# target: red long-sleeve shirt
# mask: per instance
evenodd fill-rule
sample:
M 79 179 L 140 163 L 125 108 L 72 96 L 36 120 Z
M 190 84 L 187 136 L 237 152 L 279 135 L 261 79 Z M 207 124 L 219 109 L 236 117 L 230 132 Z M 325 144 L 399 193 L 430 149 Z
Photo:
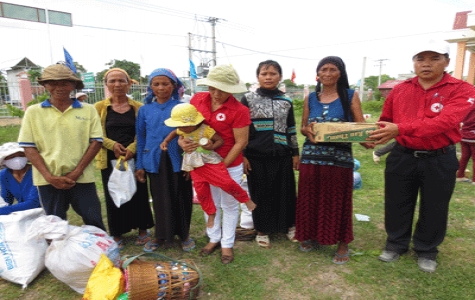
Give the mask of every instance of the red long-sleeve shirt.
M 466 116 L 463 121 L 463 125 L 461 129 L 462 141 L 471 142 L 475 142 L 475 107 L 472 107 L 469 112 Z
M 398 143 L 410 149 L 423 150 L 435 150 L 461 141 L 460 124 L 469 111 L 475 100 L 475 88 L 469 83 L 456 79 L 445 73 L 441 81 L 426 90 L 418 83 L 418 77 L 409 79 L 394 87 L 384 104 L 382 113 L 379 120 L 398 124 L 399 134 L 396 138 Z

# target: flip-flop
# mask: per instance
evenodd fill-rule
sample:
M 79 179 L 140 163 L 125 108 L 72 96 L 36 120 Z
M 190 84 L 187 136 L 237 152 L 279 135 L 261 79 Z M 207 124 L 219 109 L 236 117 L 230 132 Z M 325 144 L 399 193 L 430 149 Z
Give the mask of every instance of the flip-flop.
M 194 240 L 190 237 L 186 240 L 187 241 L 182 242 L 182 250 L 186 252 L 190 252 L 197 247 Z
M 299 246 L 299 250 L 303 252 L 307 252 L 311 251 L 315 249 L 315 245 L 314 244 L 311 240 L 309 240 L 301 242 Z
M 116 242 L 118 247 L 119 251 L 124 249 L 125 245 L 125 241 L 122 239 L 120 239 L 120 240 Z
M 333 263 L 339 265 L 341 265 L 345 264 L 350 260 L 349 257 L 350 257 L 349 250 L 347 250 L 347 252 L 343 254 L 340 254 L 337 252 L 336 251 L 332 260 Z M 342 259 L 347 258 L 349 258 L 346 260 L 338 261 L 337 262 L 336 258 Z
M 143 249 L 143 251 L 149 253 L 155 251 L 159 246 L 159 244 L 157 243 L 152 242 L 152 240 L 148 241 L 145 245 Z
M 137 239 L 135 243 L 136 245 L 141 246 L 145 245 L 147 242 L 151 240 L 151 237 L 150 232 L 147 231 L 146 235 L 142 236 L 138 235 Z

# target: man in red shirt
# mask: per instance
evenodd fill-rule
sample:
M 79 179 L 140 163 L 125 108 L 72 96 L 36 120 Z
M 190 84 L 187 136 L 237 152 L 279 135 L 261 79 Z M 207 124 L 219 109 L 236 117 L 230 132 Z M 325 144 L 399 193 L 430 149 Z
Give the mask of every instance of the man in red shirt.
M 378 141 L 374 144 L 383 144 L 395 138 L 397 143 L 386 160 L 385 181 L 385 225 L 387 236 L 385 248 L 379 259 L 386 262 L 396 261 L 409 247 L 414 215 L 418 194 L 420 193 L 419 217 L 412 237 L 414 250 L 418 257 L 418 265 L 421 270 L 427 272 L 434 272 L 436 268 L 437 247 L 443 242 L 446 232 L 449 204 L 455 185 L 458 162 L 454 145 L 461 140 L 459 128 L 460 124 L 469 111 L 475 97 L 475 89 L 471 84 L 454 78 L 444 71 L 449 64 L 449 46 L 446 42 L 441 43 L 432 41 L 418 48 L 413 57 L 414 69 L 417 76 L 398 85 L 393 89 L 386 100 L 379 121 L 380 129 L 374 131 L 370 138 Z

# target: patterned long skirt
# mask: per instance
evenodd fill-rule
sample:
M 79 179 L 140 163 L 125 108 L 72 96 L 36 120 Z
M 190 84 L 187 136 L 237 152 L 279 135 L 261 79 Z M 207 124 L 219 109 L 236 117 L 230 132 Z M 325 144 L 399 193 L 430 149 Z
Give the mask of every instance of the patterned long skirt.
M 354 239 L 352 223 L 352 202 L 353 180 L 353 170 L 350 168 L 345 168 L 334 166 L 330 166 L 307 164 L 300 164 L 297 202 L 296 205 L 296 237 L 299 241 L 314 240 L 323 245 L 334 245 L 341 241 L 348 244 Z

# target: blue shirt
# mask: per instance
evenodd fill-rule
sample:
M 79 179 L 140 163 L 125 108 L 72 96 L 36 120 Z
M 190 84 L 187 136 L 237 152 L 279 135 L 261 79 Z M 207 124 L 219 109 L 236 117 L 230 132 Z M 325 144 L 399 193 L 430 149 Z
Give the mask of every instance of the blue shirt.
M 349 168 L 354 168 L 351 143 L 342 143 L 320 142 L 316 144 L 311 143 L 306 137 L 302 150 L 301 164 L 307 164 L 328 165 Z M 309 114 L 308 123 L 315 122 L 345 122 L 345 116 L 340 97 L 330 103 L 323 104 L 319 101 L 315 92 L 309 94 L 308 102 L 309 110 Z M 351 106 L 354 90 L 348 89 L 348 94 L 349 106 Z M 349 117 L 351 122 L 352 120 L 351 111 Z
M 160 145 L 169 134 L 177 128 L 165 126 L 164 120 L 170 118 L 172 108 L 182 102 L 171 99 L 162 104 L 155 101 L 146 104 L 139 109 L 136 124 L 137 149 L 136 150 L 136 170 L 143 169 L 149 173 L 158 173 L 160 159 L 163 151 L 160 149 Z M 180 172 L 181 168 L 182 158 L 181 154 L 183 153 L 177 142 L 179 138 L 174 138 L 168 145 L 167 152 L 170 158 L 174 172 Z
M 0 178 L 1 196 L 10 206 L 0 207 L 0 215 L 6 215 L 12 212 L 26 210 L 40 207 L 39 195 L 37 188 L 33 185 L 32 174 L 32 167 L 28 170 L 20 183 L 14 178 L 11 170 L 7 168 L 0 171 Z M 18 202 L 17 204 L 13 204 L 15 198 Z

